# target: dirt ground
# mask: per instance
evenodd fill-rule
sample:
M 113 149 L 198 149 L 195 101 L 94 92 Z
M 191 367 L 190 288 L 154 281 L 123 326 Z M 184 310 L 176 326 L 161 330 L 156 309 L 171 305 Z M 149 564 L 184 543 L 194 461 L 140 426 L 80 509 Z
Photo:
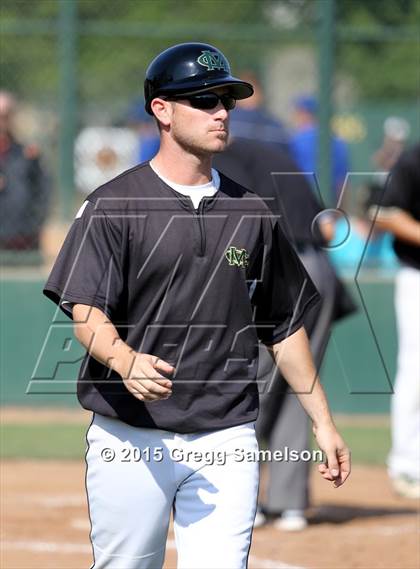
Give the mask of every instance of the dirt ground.
M 352 568 L 375 569 L 417 569 L 420 565 L 419 537 L 420 525 L 418 504 L 395 497 L 391 491 L 384 468 L 365 467 L 357 466 L 347 485 L 340 489 L 334 489 L 314 472 L 312 482 L 314 507 L 311 513 L 311 522 L 307 530 L 301 533 L 289 534 L 268 526 L 254 531 L 249 569 L 295 569 L 299 568 L 346 569 Z M 9 461 L 1 463 L 1 553 L 0 566 L 5 569 L 89 568 L 91 561 L 91 550 L 88 536 L 89 529 L 84 482 L 84 461 Z M 168 542 L 165 569 L 176 567 L 176 553 L 172 530 Z

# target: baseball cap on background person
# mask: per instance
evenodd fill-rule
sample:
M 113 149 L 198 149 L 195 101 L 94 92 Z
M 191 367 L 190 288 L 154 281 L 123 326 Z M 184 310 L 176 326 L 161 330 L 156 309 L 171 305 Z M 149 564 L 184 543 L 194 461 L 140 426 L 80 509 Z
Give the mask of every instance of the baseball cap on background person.
M 147 70 L 144 85 L 145 106 L 146 112 L 152 115 L 151 104 L 153 99 L 160 96 L 181 95 L 190 95 L 208 91 L 215 87 L 229 87 L 229 95 L 238 100 L 250 97 L 253 93 L 253 86 L 249 83 L 232 76 L 229 63 L 223 53 L 214 46 L 203 43 L 183 43 L 170 47 L 158 55 L 150 64 Z
M 320 131 L 317 117 L 318 111 L 318 101 L 312 94 L 301 94 L 293 99 L 292 103 L 294 111 L 294 133 L 291 138 L 290 146 L 292 155 L 302 172 L 304 172 L 314 189 L 315 189 L 314 173 L 317 174 L 319 170 L 319 137 Z M 331 178 L 332 182 L 331 193 L 331 199 L 336 202 L 346 180 L 348 172 L 350 171 L 350 156 L 348 146 L 345 140 L 340 137 L 335 133 L 331 133 L 332 152 L 331 169 Z
M 296 97 L 293 101 L 293 108 L 304 111 L 312 115 L 316 115 L 318 111 L 318 103 L 315 97 L 310 95 L 301 95 Z

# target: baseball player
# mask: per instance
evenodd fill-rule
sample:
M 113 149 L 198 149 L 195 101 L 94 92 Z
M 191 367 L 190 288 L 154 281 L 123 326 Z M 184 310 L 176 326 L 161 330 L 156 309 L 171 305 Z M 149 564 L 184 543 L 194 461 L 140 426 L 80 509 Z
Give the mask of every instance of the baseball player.
M 391 404 L 391 417 L 392 447 L 388 459 L 388 470 L 393 486 L 397 493 L 404 497 L 419 500 L 420 496 L 420 360 L 419 355 L 420 331 L 420 142 L 403 152 L 392 169 L 379 208 L 373 204 L 370 211 L 374 220 L 379 228 L 390 231 L 393 236 L 393 246 L 400 263 L 395 282 L 395 306 L 398 336 L 397 372 Z
M 179 568 L 246 569 L 258 490 L 258 453 L 254 425 L 258 411 L 257 370 L 259 341 L 268 346 L 285 378 L 297 393 L 312 420 L 314 433 L 327 461 L 318 467 L 322 476 L 339 487 L 350 474 L 349 453 L 332 420 L 326 400 L 314 368 L 302 319 L 306 311 L 317 302 L 319 295 L 275 219 L 261 199 L 212 168 L 212 154 L 223 151 L 227 143 L 229 113 L 237 100 L 251 96 L 253 86 L 232 76 L 227 59 L 217 48 L 203 43 L 185 43 L 167 49 L 154 59 L 146 72 L 145 89 L 146 111 L 155 117 L 160 131 L 160 150 L 153 159 L 127 171 L 94 191 L 79 210 L 43 291 L 73 319 L 76 337 L 87 349 L 79 374 L 78 395 L 81 405 L 94 413 L 87 435 L 87 489 L 95 569 L 162 568 L 171 512 L 173 516 Z

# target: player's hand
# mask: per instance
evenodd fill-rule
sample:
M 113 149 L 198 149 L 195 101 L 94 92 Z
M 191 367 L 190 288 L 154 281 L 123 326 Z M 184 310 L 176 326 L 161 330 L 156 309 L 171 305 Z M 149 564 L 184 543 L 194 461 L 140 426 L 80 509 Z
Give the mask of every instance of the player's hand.
M 127 377 L 123 378 L 123 382 L 130 393 L 139 400 L 149 402 L 166 399 L 170 397 L 172 393 L 172 383 L 164 374 L 170 375 L 176 370 L 173 366 L 156 356 L 142 353 L 136 353 Z
M 313 430 L 318 446 L 326 454 L 326 462 L 318 466 L 318 469 L 323 478 L 333 482 L 334 487 L 339 487 L 344 483 L 350 474 L 351 468 L 351 462 L 350 451 L 347 447 L 333 424 L 329 424 L 316 427 Z

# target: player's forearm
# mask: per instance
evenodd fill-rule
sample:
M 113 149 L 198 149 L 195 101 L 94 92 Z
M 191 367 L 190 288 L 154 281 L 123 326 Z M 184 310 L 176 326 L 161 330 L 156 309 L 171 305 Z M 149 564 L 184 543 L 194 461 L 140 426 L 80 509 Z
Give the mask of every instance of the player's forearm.
M 420 247 L 420 222 L 416 220 L 408 213 L 402 210 L 393 210 L 389 213 L 385 207 L 379 211 L 375 225 L 379 228 L 390 232 L 399 239 Z
M 132 365 L 134 356 L 133 350 L 120 337 L 117 330 L 113 324 L 105 314 L 97 308 L 84 305 L 76 304 L 73 308 L 74 329 L 76 337 L 89 353 L 93 357 L 101 363 L 116 371 L 124 378 L 127 376 Z
M 281 373 L 298 397 L 304 408 L 313 422 L 315 428 L 323 424 L 333 424 L 333 422 L 326 397 L 318 376 L 313 360 L 308 340 L 305 329 L 302 326 L 299 330 L 284 340 L 272 346 L 272 354 Z

